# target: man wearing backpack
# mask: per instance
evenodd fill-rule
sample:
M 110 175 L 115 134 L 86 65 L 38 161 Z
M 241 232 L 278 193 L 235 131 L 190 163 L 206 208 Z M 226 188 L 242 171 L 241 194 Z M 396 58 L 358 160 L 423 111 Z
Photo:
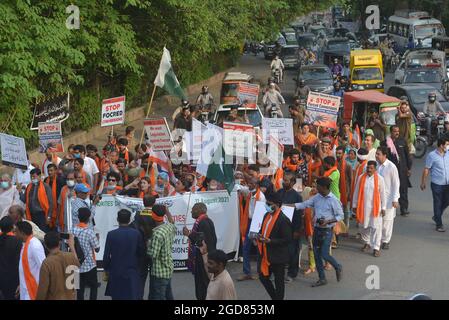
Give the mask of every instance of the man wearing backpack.
M 82 254 L 79 255 L 81 267 L 80 268 L 80 286 L 77 292 L 77 300 L 84 300 L 84 292 L 86 287 L 90 287 L 90 300 L 97 300 L 98 283 L 96 262 L 95 257 L 95 252 L 99 253 L 100 247 L 99 240 L 97 236 L 91 228 L 88 228 L 91 212 L 88 208 L 80 208 L 78 211 L 79 224 L 74 227 L 73 232 L 74 236 L 78 239 Z

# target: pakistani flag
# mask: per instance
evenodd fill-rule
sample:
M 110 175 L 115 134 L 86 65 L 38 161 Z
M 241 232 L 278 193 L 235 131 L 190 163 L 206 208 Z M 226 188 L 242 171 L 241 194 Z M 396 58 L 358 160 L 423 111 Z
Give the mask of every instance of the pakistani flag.
M 222 144 L 223 138 L 222 128 L 216 126 L 211 124 L 208 124 L 202 135 L 202 140 L 201 155 L 197 165 L 196 171 L 207 178 L 216 180 L 224 185 L 229 194 L 234 189 L 234 172 L 232 163 L 227 165 L 225 162 L 225 152 Z
M 171 56 L 169 51 L 164 47 L 163 52 L 162 58 L 161 58 L 159 70 L 154 82 L 155 85 L 163 89 L 171 95 L 179 97 L 181 99 L 186 99 L 186 96 L 173 70 L 171 63 Z

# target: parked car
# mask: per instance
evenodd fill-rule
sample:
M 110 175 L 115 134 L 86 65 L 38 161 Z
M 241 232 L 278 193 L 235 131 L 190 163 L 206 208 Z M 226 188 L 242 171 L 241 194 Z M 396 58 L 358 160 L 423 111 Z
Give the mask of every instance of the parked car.
M 388 91 L 388 95 L 398 98 L 405 96 L 407 96 L 411 109 L 416 117 L 418 112 L 422 112 L 424 107 L 425 102 L 428 101 L 428 94 L 431 92 L 436 92 L 437 101 L 439 101 L 446 112 L 449 111 L 449 103 L 443 96 L 440 92 L 436 91 L 434 87 L 424 84 L 406 84 L 402 85 L 396 85 L 391 87 Z
M 332 92 L 333 88 L 333 79 L 332 74 L 328 66 L 321 64 L 316 64 L 314 65 L 302 66 L 299 71 L 297 75 L 293 80 L 298 84 L 299 79 L 304 79 L 307 86 L 309 86 L 312 91 L 319 92 L 328 93 Z
M 280 57 L 286 69 L 289 68 L 298 68 L 299 66 L 299 61 L 298 56 L 299 46 L 297 45 L 287 45 L 282 47 Z

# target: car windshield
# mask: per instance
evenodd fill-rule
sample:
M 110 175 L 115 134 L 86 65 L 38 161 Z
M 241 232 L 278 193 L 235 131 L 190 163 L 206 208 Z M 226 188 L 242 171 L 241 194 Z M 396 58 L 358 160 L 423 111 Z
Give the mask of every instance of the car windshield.
M 256 126 L 260 126 L 262 121 L 262 117 L 260 113 L 256 110 L 246 110 L 246 113 L 248 117 L 248 119 L 251 125 Z M 226 120 L 230 112 L 230 111 L 225 110 L 227 111 L 224 111 L 218 112 L 218 115 L 216 123 L 220 124 L 221 123 Z M 243 119 L 245 114 L 245 110 L 239 110 L 238 113 L 238 117 L 242 119 Z
M 429 100 L 428 99 L 428 94 L 431 92 L 435 92 L 436 94 L 437 101 L 445 101 L 444 97 L 438 92 L 436 92 L 434 88 L 429 88 L 427 89 L 419 89 L 411 90 L 409 91 L 410 99 L 411 100 L 413 104 L 420 104 L 424 103 Z
M 327 80 L 332 79 L 332 78 L 328 70 L 323 68 L 317 68 L 313 69 L 301 70 L 300 74 L 300 78 L 304 79 L 305 80 Z
M 294 47 L 288 48 L 284 47 L 284 49 L 283 47 L 281 53 L 283 56 L 287 56 L 296 55 L 299 49 L 299 48 Z
M 311 47 L 313 44 L 313 38 L 300 38 L 299 37 L 298 42 L 300 45 L 300 46 L 305 47 Z
M 328 46 L 328 50 L 341 51 L 350 51 L 350 48 L 349 43 L 339 42 L 335 42 L 333 43 L 329 43 Z
M 316 35 L 319 35 L 321 33 L 325 34 L 326 30 L 324 27 L 322 28 L 311 29 L 311 32 Z
M 293 33 L 288 33 L 286 34 L 285 35 L 286 41 L 289 42 L 294 42 L 298 41 L 296 39 L 296 35 Z
M 380 116 L 384 121 L 386 125 L 391 126 L 396 124 L 397 107 L 388 107 L 386 108 L 381 108 Z
M 410 72 L 410 71 L 406 73 L 404 79 L 404 83 L 438 83 L 442 81 L 441 76 L 437 70 L 432 70 L 434 71 L 428 71 Z
M 357 68 L 353 70 L 352 76 L 352 80 L 382 80 L 382 74 L 379 68 Z
M 236 83 L 227 83 L 223 84 L 222 85 L 222 89 L 221 96 L 224 97 L 236 97 L 238 92 L 238 84 Z
M 443 30 L 442 25 L 438 24 L 432 24 L 428 25 L 421 25 L 415 26 L 415 37 L 418 38 L 430 37 L 434 35 L 441 35 L 443 34 Z

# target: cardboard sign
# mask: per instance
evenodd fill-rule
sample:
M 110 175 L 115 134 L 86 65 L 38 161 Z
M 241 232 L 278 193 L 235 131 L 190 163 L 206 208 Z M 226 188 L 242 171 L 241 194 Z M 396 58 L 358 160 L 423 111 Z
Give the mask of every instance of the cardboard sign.
M 254 138 L 255 134 L 254 127 L 249 124 L 229 122 L 223 122 L 223 128 L 224 132 L 223 139 L 223 144 L 224 150 L 227 155 L 253 159 L 254 148 Z
M 256 109 L 257 107 L 257 102 L 259 94 L 259 86 L 260 85 L 243 82 L 239 83 L 238 92 L 238 97 L 239 101 L 241 104 L 245 104 L 247 108 Z
M 173 142 L 171 134 L 165 117 L 163 118 L 158 118 L 148 119 L 144 120 L 144 127 L 150 144 L 153 151 L 170 151 L 173 146 Z
M 123 124 L 125 121 L 125 96 L 108 99 L 103 100 L 102 104 L 101 123 L 101 127 L 110 126 L 119 124 Z
M 30 129 L 33 130 L 38 130 L 39 123 L 44 122 L 62 122 L 66 120 L 69 116 L 69 112 L 70 94 L 68 93 L 63 95 L 54 97 L 55 96 L 49 96 L 42 99 L 36 104 L 34 109 L 33 120 Z
M 42 123 L 39 123 L 38 136 L 39 134 L 39 152 L 44 154 L 47 150 L 53 153 L 64 152 L 63 143 L 62 131 L 61 127 L 61 123 L 57 122 L 46 122 Z
M 262 130 L 264 143 L 268 145 L 270 135 L 276 138 L 281 144 L 286 145 L 294 145 L 293 123 L 293 119 L 283 118 L 262 118 Z
M 336 121 L 337 123 L 338 112 L 340 105 L 340 97 L 333 96 L 321 93 L 315 92 L 310 92 L 308 96 L 307 103 L 306 111 L 305 122 L 311 123 L 317 126 L 336 129 L 337 127 Z
M 279 141 L 272 136 L 269 137 L 268 157 L 271 163 L 273 163 L 277 168 L 281 168 L 282 166 L 283 159 L 284 147 Z
M 24 139 L 22 138 L 2 133 L 0 134 L 1 157 L 3 165 L 9 166 L 25 170 L 27 170 L 28 166 L 27 154 Z
M 259 233 L 260 230 L 262 226 L 263 219 L 267 211 L 265 207 L 265 202 L 260 201 L 256 201 L 254 212 L 250 227 L 250 233 Z M 292 220 L 294 211 L 294 207 L 282 206 L 281 208 L 283 213 L 288 217 L 291 222 Z

